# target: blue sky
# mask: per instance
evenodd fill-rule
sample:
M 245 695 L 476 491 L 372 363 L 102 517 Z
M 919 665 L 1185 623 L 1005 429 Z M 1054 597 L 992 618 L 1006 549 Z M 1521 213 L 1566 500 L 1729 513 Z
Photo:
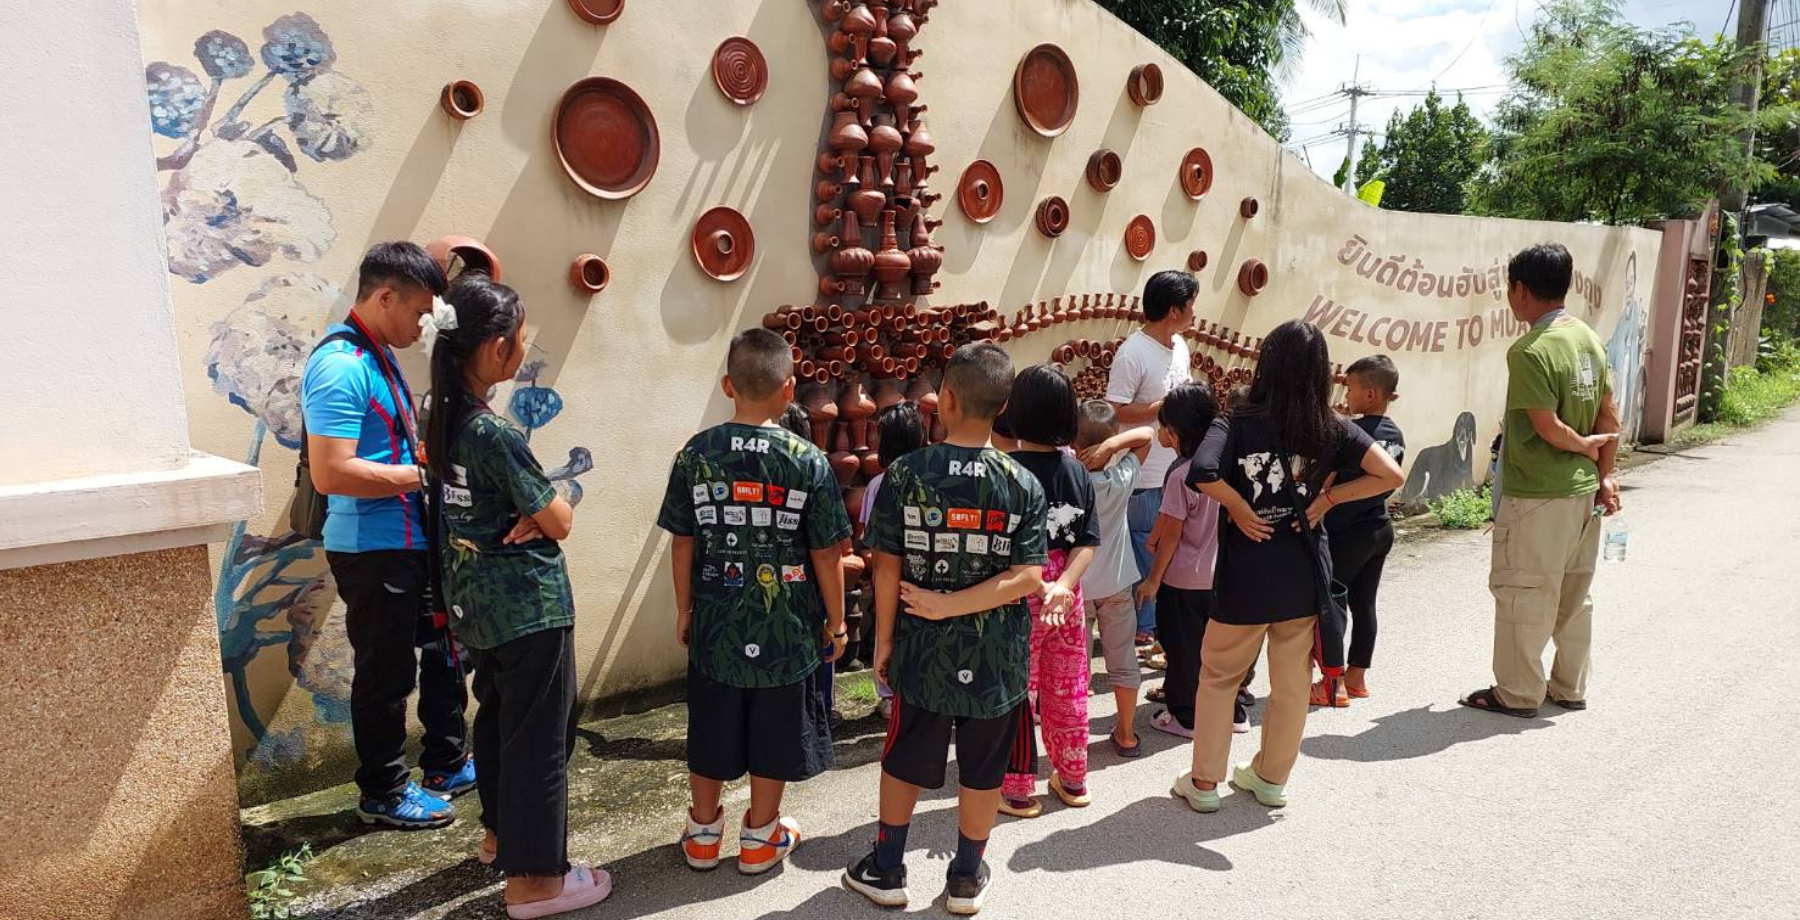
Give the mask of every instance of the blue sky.
M 1379 132 L 1394 109 L 1406 110 L 1417 104 L 1421 92 L 1434 84 L 1442 91 L 1468 87 L 1467 101 L 1478 115 L 1485 115 L 1499 101 L 1505 80 L 1503 59 L 1518 47 L 1538 8 L 1538 0 L 1350 0 L 1347 21 L 1344 25 L 1306 13 L 1313 34 L 1296 71 L 1283 86 L 1283 98 L 1293 123 L 1291 147 L 1306 146 L 1303 156 L 1318 173 L 1330 178 L 1346 154 L 1345 139 L 1326 136 L 1347 123 L 1349 102 L 1341 97 L 1324 102 L 1316 101 L 1351 81 L 1360 54 L 1360 83 L 1377 91 L 1416 93 L 1408 96 L 1361 99 L 1358 123 Z M 1626 0 L 1625 13 L 1634 22 L 1648 27 L 1691 21 L 1700 34 L 1711 36 L 1724 26 L 1733 0 Z

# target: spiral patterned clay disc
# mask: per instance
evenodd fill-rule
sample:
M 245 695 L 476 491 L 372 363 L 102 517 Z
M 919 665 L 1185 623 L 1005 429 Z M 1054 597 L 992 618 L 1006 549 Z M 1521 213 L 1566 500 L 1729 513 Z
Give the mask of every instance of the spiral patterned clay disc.
M 768 73 L 766 60 L 757 45 L 748 38 L 734 37 L 723 42 L 715 52 L 712 69 L 715 82 L 725 96 L 739 105 L 749 105 L 761 98 L 767 88 Z
M 1147 215 L 1139 215 L 1132 220 L 1126 229 L 1124 242 L 1127 251 L 1134 260 L 1142 261 L 1146 259 L 1154 247 L 1156 234 L 1154 224 Z

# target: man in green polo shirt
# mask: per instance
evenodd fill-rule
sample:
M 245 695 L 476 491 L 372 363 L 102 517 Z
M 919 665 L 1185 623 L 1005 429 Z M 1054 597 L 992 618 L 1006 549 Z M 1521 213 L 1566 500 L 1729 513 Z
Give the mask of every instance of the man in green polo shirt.
M 1508 302 L 1515 317 L 1532 328 L 1509 349 L 1505 431 L 1501 461 L 1502 492 L 1494 532 L 1490 588 L 1495 599 L 1494 684 L 1460 700 L 1464 706 L 1521 717 L 1533 717 L 1546 699 L 1568 710 L 1585 710 L 1592 618 L 1591 587 L 1602 531 L 1601 518 L 1621 508 L 1613 474 L 1619 427 L 1604 344 L 1588 325 L 1563 310 L 1572 275 L 1572 257 L 1564 246 L 1552 243 L 1533 246 L 1513 256 L 1508 267 Z M 1545 680 L 1542 652 L 1553 638 L 1557 647 L 1549 681 Z

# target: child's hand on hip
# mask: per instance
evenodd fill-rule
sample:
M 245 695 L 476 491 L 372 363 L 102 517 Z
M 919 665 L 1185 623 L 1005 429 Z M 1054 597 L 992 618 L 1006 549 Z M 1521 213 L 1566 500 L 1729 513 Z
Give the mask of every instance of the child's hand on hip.
M 926 619 L 935 621 L 949 618 L 947 596 L 903 581 L 900 586 L 900 600 L 913 615 Z

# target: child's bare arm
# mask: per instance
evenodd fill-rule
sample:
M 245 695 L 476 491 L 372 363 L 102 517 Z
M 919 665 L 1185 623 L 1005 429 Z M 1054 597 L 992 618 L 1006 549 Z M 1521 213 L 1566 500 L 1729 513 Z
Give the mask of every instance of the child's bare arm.
M 1036 565 L 1016 565 L 976 585 L 946 594 L 939 593 L 905 582 L 899 583 L 900 599 L 904 600 L 912 614 L 931 620 L 942 620 L 984 612 L 1013 602 L 1042 590 L 1042 564 Z
M 888 666 L 891 655 L 900 594 L 900 556 L 876 550 L 872 557 L 872 581 L 874 588 L 874 603 L 876 619 L 876 647 L 874 668 L 883 681 L 889 681 Z
M 1183 521 L 1159 512 L 1150 538 L 1155 548 L 1155 554 L 1150 571 L 1140 583 L 1137 592 L 1140 604 L 1154 597 L 1162 582 L 1180 539 L 1180 531 L 1183 525 Z
M 679 643 L 686 648 L 688 642 L 692 615 L 691 606 L 693 561 L 695 550 L 695 539 L 690 536 L 674 536 L 671 547 L 671 565 L 677 613 L 676 634 Z
M 828 660 L 836 661 L 845 648 L 846 639 L 838 635 L 844 630 L 845 615 L 844 600 L 844 563 L 847 541 L 841 542 L 811 551 L 810 555 L 818 588 L 827 614 L 826 625 L 831 642 L 832 652 Z
M 1155 436 L 1155 428 L 1145 426 L 1126 430 L 1077 453 L 1078 459 L 1090 470 L 1104 469 L 1119 452 L 1128 451 L 1137 453 L 1140 463 L 1146 457 Z

